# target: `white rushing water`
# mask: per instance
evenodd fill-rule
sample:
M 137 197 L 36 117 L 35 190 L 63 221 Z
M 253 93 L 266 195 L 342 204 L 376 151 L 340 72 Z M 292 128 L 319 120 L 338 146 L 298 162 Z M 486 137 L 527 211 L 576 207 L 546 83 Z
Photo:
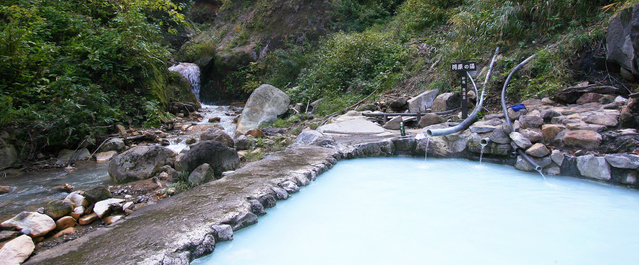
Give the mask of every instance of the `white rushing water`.
M 546 183 L 538 174 L 521 172 L 507 166 L 486 164 L 461 160 L 389 158 L 374 158 L 341 161 L 333 168 L 286 201 L 281 201 L 253 226 L 237 232 L 233 241 L 218 243 L 212 255 L 196 260 L 193 264 L 452 264 L 639 264 L 639 227 L 635 224 L 639 217 L 639 191 L 568 177 L 549 177 Z
M 190 81 L 193 93 L 194 93 L 198 101 L 200 101 L 200 68 L 196 64 L 192 63 L 179 63 L 179 64 L 169 67 L 168 70 L 178 72 Z

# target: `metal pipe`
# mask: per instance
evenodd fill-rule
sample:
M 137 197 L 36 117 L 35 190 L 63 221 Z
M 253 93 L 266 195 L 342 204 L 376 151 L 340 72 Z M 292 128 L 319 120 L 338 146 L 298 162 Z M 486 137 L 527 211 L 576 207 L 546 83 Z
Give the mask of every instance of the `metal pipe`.
M 489 142 L 490 144 L 491 139 L 488 137 L 484 137 L 486 138 L 482 138 L 480 141 L 480 145 L 484 146 L 488 145 Z
M 441 136 L 450 134 L 458 132 L 466 129 L 476 121 L 478 116 L 478 112 L 482 109 L 484 98 L 486 85 L 488 82 L 499 50 L 498 46 L 495 51 L 494 55 L 491 61 L 488 73 L 487 73 L 485 81 L 482 88 L 482 93 L 479 102 L 471 114 L 463 121 L 459 124 L 453 127 L 441 129 L 427 130 L 426 133 L 429 137 L 434 136 Z M 476 85 L 472 77 L 467 73 L 471 81 L 476 89 Z
M 508 110 L 505 102 L 506 94 L 506 90 L 510 80 L 515 73 L 524 65 L 534 58 L 536 55 L 532 55 L 516 66 L 511 72 L 507 78 L 502 89 L 501 96 L 501 102 L 506 121 L 511 131 L 515 131 L 513 129 L 512 123 L 508 114 Z M 531 158 L 520 148 L 511 140 L 511 145 L 519 155 L 537 171 L 541 172 L 542 168 Z

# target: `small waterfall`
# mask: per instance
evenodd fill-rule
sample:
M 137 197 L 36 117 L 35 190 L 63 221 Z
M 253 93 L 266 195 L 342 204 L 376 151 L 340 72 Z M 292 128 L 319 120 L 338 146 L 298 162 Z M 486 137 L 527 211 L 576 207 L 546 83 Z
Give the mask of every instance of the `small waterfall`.
M 200 101 L 200 69 L 196 64 L 192 63 L 179 63 L 179 64 L 169 67 L 168 70 L 180 73 L 182 75 L 190 81 L 193 93 L 194 93 L 198 101 Z
M 423 133 L 420 133 L 415 136 L 416 141 L 417 140 L 421 140 L 425 138 L 427 138 L 425 149 L 425 161 L 427 160 L 429 144 L 430 140 L 430 136 L 428 136 Z
M 480 163 L 481 165 L 483 156 L 484 150 L 485 146 L 486 148 L 487 143 L 485 144 L 482 143 L 481 146 L 481 150 L 479 163 Z

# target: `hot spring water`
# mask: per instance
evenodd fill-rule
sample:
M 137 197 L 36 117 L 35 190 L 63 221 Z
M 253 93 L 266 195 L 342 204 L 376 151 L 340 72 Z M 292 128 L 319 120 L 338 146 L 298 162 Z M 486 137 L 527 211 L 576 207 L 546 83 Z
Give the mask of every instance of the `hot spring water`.
M 639 191 L 568 177 L 550 177 L 546 182 L 536 173 L 525 173 L 508 166 L 484 164 L 462 160 L 387 158 L 372 158 L 341 161 L 333 168 L 286 201 L 281 201 L 264 216 L 259 218 L 259 223 L 236 233 L 234 241 L 218 243 L 212 255 L 197 260 L 192 264 L 639 264 L 639 226 L 635 225 L 639 217 Z

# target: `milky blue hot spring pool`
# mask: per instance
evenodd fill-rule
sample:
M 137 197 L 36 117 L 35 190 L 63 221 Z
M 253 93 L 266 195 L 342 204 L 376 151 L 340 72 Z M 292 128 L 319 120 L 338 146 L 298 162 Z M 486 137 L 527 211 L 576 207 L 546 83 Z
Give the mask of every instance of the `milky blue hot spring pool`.
M 508 166 L 483 164 L 471 161 L 447 159 L 371 158 L 341 161 L 333 168 L 286 201 L 281 201 L 264 216 L 259 218 L 259 223 L 235 233 L 233 241 L 218 243 L 212 255 L 196 260 L 193 264 L 481 264 L 639 264 L 639 191 L 568 177 L 548 177 L 546 182 L 539 174 L 520 172 Z

